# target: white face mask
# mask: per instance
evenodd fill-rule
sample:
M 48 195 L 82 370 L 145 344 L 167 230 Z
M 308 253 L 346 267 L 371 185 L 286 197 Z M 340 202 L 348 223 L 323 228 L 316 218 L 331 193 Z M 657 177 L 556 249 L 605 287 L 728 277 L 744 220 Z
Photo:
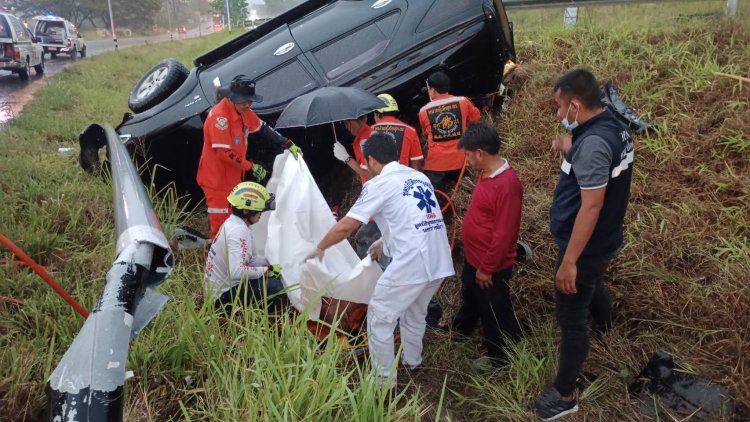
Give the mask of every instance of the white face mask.
M 568 130 L 571 131 L 578 127 L 579 125 L 578 121 L 577 120 L 578 114 L 580 110 L 577 110 L 576 116 L 573 122 L 571 123 L 569 122 L 567 117 L 570 111 L 570 109 L 572 105 L 572 102 L 569 106 L 568 110 L 565 117 L 562 121 L 562 125 Z

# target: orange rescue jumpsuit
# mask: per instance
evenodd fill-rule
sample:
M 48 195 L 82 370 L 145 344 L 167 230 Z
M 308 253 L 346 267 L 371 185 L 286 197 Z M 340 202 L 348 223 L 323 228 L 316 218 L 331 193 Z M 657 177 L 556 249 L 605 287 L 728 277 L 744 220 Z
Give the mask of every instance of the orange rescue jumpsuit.
M 468 98 L 455 96 L 447 93 L 439 95 L 421 109 L 419 113 L 419 119 L 423 132 L 427 135 L 428 147 L 428 152 L 424 167 L 424 171 L 442 172 L 460 170 L 463 166 L 465 156 L 457 147 L 458 143 L 468 124 L 478 121 L 481 116 L 480 111 Z
M 372 126 L 372 130 L 387 134 L 393 138 L 400 150 L 399 163 L 406 166 L 410 166 L 411 161 L 416 161 L 424 158 L 417 132 L 412 126 L 408 125 L 396 118 L 391 116 L 384 116 L 379 122 Z
M 224 98 L 212 108 L 203 126 L 204 134 L 204 143 L 197 173 L 197 181 L 203 190 L 206 198 L 211 229 L 211 239 L 215 237 L 223 223 L 231 214 L 227 198 L 233 187 L 245 180 L 245 172 L 252 169 L 254 163 L 246 159 L 248 135 L 256 133 L 265 139 L 270 140 L 287 149 L 292 142 L 267 126 L 252 110 L 245 111 L 242 115 L 238 114 L 232 102 Z
M 362 146 L 369 137 L 373 130 L 369 125 L 365 124 L 358 131 L 352 144 L 353 151 L 355 156 L 355 158 L 361 169 L 366 170 L 368 169 L 366 160 L 362 151 Z M 368 180 L 364 177 L 360 176 L 362 184 L 363 184 Z

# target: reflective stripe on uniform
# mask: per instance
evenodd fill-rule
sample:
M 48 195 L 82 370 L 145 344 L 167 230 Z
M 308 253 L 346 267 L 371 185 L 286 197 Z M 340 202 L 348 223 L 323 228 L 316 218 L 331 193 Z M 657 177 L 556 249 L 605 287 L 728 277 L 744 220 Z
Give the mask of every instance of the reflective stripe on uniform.
M 229 213 L 229 209 L 227 208 L 208 208 L 208 213 L 211 214 L 227 214 Z
M 231 149 L 231 146 L 227 144 L 214 144 L 213 143 L 212 148 L 222 148 Z

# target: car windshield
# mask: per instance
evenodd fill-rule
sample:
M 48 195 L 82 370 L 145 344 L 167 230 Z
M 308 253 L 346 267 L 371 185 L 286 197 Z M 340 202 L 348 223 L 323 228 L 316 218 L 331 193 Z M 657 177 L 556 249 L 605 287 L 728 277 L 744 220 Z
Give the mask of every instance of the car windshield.
M 7 22 L 4 16 L 0 16 L 0 38 L 10 38 L 11 36 L 8 23 Z
M 65 32 L 64 22 L 52 21 L 40 21 L 38 30 L 37 31 L 38 34 L 46 34 L 55 37 L 61 37 Z

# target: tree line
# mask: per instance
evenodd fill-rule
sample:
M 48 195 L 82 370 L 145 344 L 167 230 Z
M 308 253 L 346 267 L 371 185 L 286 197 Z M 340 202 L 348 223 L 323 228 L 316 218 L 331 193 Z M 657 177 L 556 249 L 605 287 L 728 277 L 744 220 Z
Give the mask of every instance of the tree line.
M 116 26 L 137 29 L 149 29 L 155 25 L 167 26 L 170 21 L 173 27 L 184 23 L 188 19 L 194 19 L 211 11 L 211 0 L 110 0 Z M 110 20 L 107 0 L 6 0 L 1 3 L 20 16 L 26 17 L 51 14 L 65 18 L 79 27 L 86 23 L 95 28 L 109 28 Z

